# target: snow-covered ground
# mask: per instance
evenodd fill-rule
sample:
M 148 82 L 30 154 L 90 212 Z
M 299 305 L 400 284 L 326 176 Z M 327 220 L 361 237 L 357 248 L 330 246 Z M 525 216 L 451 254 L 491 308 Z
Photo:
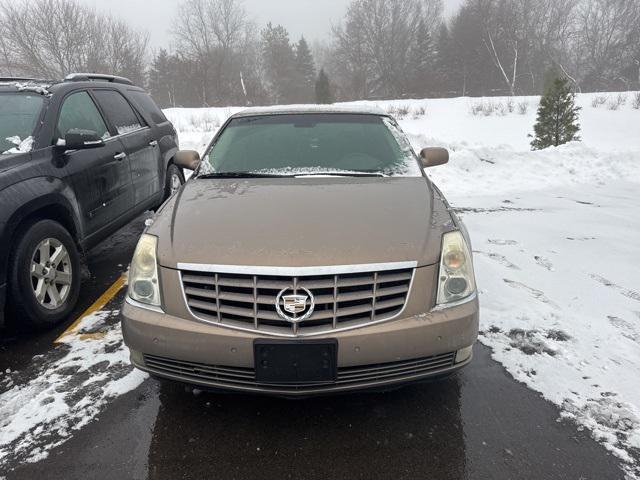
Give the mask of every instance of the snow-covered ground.
M 449 99 L 376 102 L 381 108 L 394 112 L 416 149 L 426 146 L 445 146 L 451 150 L 451 162 L 429 172 L 467 224 L 472 237 L 481 303 L 481 341 L 493 348 L 493 355 L 512 375 L 560 407 L 563 416 L 574 420 L 627 463 L 630 477 L 640 478 L 640 245 L 640 110 L 633 109 L 633 94 L 622 105 L 617 94 L 579 95 L 583 142 L 537 152 L 529 152 L 527 134 L 532 131 L 538 99 L 534 97 L 507 99 Z M 0 469 L 9 460 L 36 461 L 91 420 L 114 398 L 137 387 L 146 376 L 130 369 L 114 304 L 107 309 L 84 319 L 75 335 L 69 336 L 52 355 L 34 358 L 28 379 L 20 372 L 5 371 L 0 379 Z M 203 150 L 221 123 L 238 108 L 172 109 L 165 111 L 178 130 L 182 147 Z
M 112 301 L 115 310 L 105 309 L 85 317 L 76 328 L 75 334 L 64 337 L 53 355 L 35 357 L 27 373 L 7 370 L 0 381 L 0 388 L 7 391 L 0 396 L 0 473 L 3 465 L 9 462 L 35 462 L 47 457 L 49 451 L 69 439 L 74 432 L 91 422 L 113 399 L 138 387 L 148 375 L 130 366 L 128 349 L 124 346 L 119 321 L 119 305 Z
M 451 151 L 451 163 L 428 172 L 466 222 L 472 237 L 481 303 L 481 341 L 492 348 L 494 358 L 503 364 L 512 375 L 560 407 L 564 417 L 572 419 L 627 463 L 629 475 L 640 478 L 640 261 L 640 110 L 634 108 L 635 93 L 581 94 L 577 100 L 581 108 L 582 142 L 531 153 L 528 136 L 533 130 L 539 97 L 477 99 L 471 98 L 361 102 L 356 104 L 375 104 L 401 118 L 400 123 L 417 150 L 425 146 L 445 146 Z M 242 108 L 208 109 L 170 109 L 165 112 L 181 132 L 182 147 L 203 150 L 218 126 L 231 114 Z

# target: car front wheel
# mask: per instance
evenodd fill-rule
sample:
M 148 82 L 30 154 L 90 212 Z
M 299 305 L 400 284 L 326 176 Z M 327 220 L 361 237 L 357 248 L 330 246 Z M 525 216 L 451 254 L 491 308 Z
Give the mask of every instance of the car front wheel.
M 43 329 L 53 326 L 68 316 L 74 308 L 79 296 L 80 282 L 80 258 L 75 242 L 66 229 L 57 222 L 50 220 L 40 220 L 29 225 L 20 232 L 11 261 L 9 305 L 13 322 L 21 329 Z

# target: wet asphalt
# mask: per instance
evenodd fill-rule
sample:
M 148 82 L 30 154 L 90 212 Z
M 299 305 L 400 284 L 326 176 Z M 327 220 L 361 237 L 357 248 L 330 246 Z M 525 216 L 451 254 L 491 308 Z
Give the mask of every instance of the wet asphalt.
M 490 350 L 477 343 L 473 364 L 453 377 L 437 382 L 412 385 L 392 392 L 357 394 L 290 401 L 265 397 L 188 392 L 183 385 L 146 380 L 138 389 L 116 399 L 91 423 L 74 434 L 68 441 L 51 451 L 48 459 L 32 464 L 12 465 L 0 478 L 13 479 L 205 479 L 269 479 L 273 478 L 312 479 L 570 479 L 595 480 L 624 479 L 618 460 L 572 423 L 559 420 L 560 410 L 512 378 L 490 356 Z M 0 332 L 0 369 L 25 370 L 33 356 L 54 351 L 53 340 L 126 269 L 145 218 L 140 218 L 86 255 L 88 271 L 81 293 L 81 303 L 67 323 L 58 329 L 38 335 L 18 335 L 10 331 Z M 123 292 L 113 302 L 121 302 Z

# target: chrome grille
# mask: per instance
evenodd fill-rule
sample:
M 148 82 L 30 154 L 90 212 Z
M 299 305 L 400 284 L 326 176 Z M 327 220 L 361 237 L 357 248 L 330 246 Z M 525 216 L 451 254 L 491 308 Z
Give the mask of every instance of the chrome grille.
M 404 309 L 414 272 L 413 268 L 393 270 L 323 275 L 290 276 L 219 273 L 182 270 L 181 277 L 187 305 L 194 316 L 209 322 L 266 333 L 285 335 L 308 335 L 324 333 L 334 330 L 365 325 L 394 317 Z M 313 294 L 315 302 L 314 312 L 309 318 L 298 324 L 291 323 L 281 318 L 276 311 L 276 298 L 282 290 L 289 288 L 295 290 L 305 288 Z
M 405 378 L 425 376 L 454 366 L 455 352 L 452 352 L 429 357 L 378 364 L 339 368 L 336 382 L 322 387 L 315 384 L 278 385 L 274 384 L 263 385 L 256 381 L 254 368 L 219 366 L 176 360 L 164 357 L 149 355 L 144 355 L 145 364 L 148 369 L 154 372 L 171 376 L 187 382 L 216 384 L 222 387 L 251 388 L 258 387 L 263 390 L 290 390 L 303 391 L 307 389 L 317 390 L 323 388 L 346 387 L 375 382 L 391 382 Z

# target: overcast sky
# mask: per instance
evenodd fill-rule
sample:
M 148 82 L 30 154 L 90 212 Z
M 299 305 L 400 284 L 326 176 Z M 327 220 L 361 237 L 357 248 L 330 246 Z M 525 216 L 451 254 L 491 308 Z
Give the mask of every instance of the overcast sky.
M 337 23 L 342 19 L 350 0 L 244 0 L 245 7 L 250 16 L 257 24 L 262 25 L 270 21 L 276 24 L 282 24 L 290 33 L 291 38 L 297 40 L 303 33 L 310 41 L 326 38 L 330 31 L 331 25 Z M 106 11 L 127 21 L 134 27 L 146 30 L 150 36 L 151 48 L 167 47 L 171 44 L 170 31 L 173 19 L 181 0 L 78 0 L 83 3 L 102 11 Z M 447 13 L 451 13 L 461 4 L 463 0 L 444 0 Z

